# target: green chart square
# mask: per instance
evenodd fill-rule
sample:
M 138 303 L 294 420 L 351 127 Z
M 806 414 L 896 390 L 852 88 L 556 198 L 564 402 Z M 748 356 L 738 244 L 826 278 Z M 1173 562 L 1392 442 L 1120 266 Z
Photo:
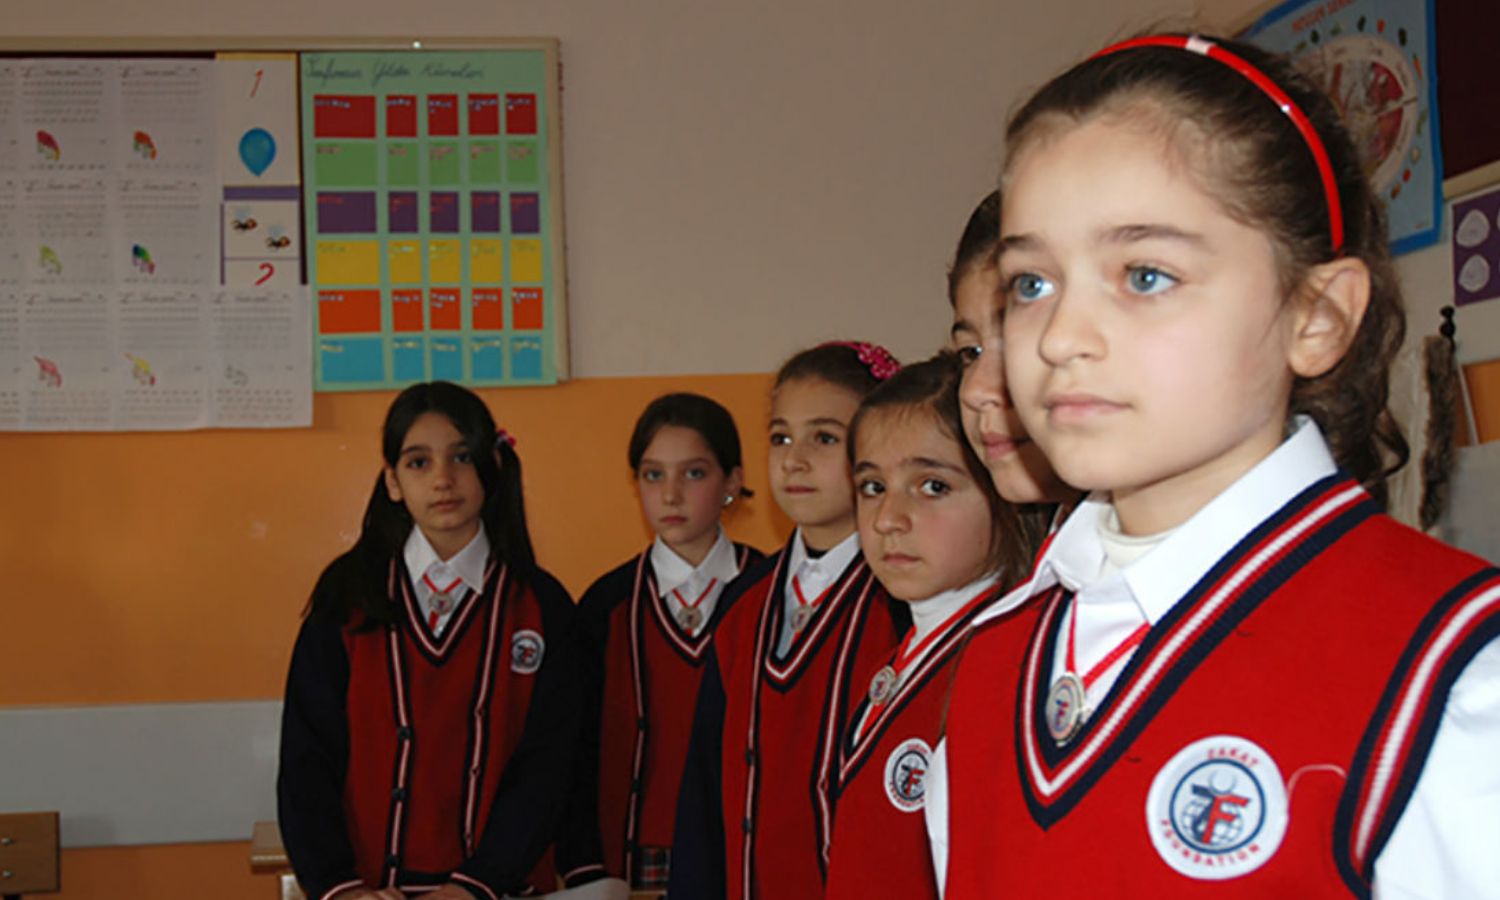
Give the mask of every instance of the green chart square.
M 471 184 L 496 185 L 501 184 L 501 149 L 499 141 L 470 141 L 469 146 L 469 180 Z
M 398 142 L 387 143 L 387 184 L 391 186 L 404 187 L 414 187 L 419 185 L 420 170 L 419 147 L 416 143 Z
M 461 146 L 456 142 L 447 141 L 434 141 L 429 146 L 429 185 L 460 185 L 462 178 L 461 174 L 462 168 Z
M 513 140 L 506 143 L 506 171 L 507 181 L 514 183 L 533 184 L 539 180 L 539 162 L 537 142 L 533 140 Z
M 376 148 L 373 143 L 353 141 L 321 141 L 316 143 L 314 170 L 317 184 L 321 187 L 373 186 L 378 183 L 376 160 Z

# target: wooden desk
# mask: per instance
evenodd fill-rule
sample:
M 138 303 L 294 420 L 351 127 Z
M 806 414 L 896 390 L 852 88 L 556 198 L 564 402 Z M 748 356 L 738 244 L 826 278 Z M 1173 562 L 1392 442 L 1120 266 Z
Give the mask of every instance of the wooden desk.
M 57 812 L 0 814 L 0 896 L 15 897 L 29 893 L 57 892 L 60 888 L 59 816 Z

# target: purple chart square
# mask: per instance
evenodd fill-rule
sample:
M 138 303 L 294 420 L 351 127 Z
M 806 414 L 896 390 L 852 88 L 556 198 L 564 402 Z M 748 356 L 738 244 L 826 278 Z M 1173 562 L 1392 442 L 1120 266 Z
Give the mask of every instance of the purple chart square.
M 473 192 L 471 196 L 471 230 L 475 233 L 497 233 L 501 232 L 500 209 L 500 194 L 496 192 Z
M 376 232 L 376 195 L 372 192 L 319 192 L 317 196 L 317 216 L 319 233 L 326 234 L 371 233 Z
M 512 234 L 536 234 L 540 232 L 539 194 L 535 193 L 513 193 L 510 197 L 510 220 Z
M 417 192 L 391 192 L 388 197 L 389 231 L 393 233 L 415 233 L 420 231 L 418 201 Z
M 1454 203 L 1452 210 L 1452 254 L 1455 302 L 1459 306 L 1500 297 L 1500 188 Z
M 454 192 L 433 192 L 430 196 L 430 230 L 434 233 L 456 233 L 460 230 L 459 217 L 458 194 Z

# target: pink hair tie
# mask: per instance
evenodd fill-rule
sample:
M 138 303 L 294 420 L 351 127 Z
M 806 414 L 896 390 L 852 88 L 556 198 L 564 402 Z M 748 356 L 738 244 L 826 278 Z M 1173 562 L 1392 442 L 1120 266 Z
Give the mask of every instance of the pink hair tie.
M 861 341 L 831 341 L 821 345 L 845 347 L 855 351 L 858 359 L 876 380 L 885 381 L 900 371 L 901 365 L 887 349 L 880 345 Z
M 497 428 L 496 439 L 496 445 L 497 449 L 500 442 L 504 442 L 514 449 L 517 444 L 517 439 L 504 428 Z

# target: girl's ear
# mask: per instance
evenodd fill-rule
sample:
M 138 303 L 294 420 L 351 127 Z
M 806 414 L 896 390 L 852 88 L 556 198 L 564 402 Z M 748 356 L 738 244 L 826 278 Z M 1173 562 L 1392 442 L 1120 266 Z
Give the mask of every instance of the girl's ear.
M 725 501 L 726 506 L 731 505 L 732 501 L 740 496 L 743 485 L 743 470 L 741 466 L 736 466 L 727 476 L 724 483 Z
M 1315 378 L 1333 369 L 1347 352 L 1356 335 L 1368 305 L 1370 296 L 1370 274 L 1365 262 L 1355 258 L 1341 258 L 1313 267 L 1304 283 L 1304 298 L 1294 306 L 1294 328 L 1289 354 L 1290 367 L 1298 377 Z
M 399 503 L 403 501 L 403 496 L 395 471 L 387 465 L 383 470 L 386 489 L 390 500 L 394 503 Z

